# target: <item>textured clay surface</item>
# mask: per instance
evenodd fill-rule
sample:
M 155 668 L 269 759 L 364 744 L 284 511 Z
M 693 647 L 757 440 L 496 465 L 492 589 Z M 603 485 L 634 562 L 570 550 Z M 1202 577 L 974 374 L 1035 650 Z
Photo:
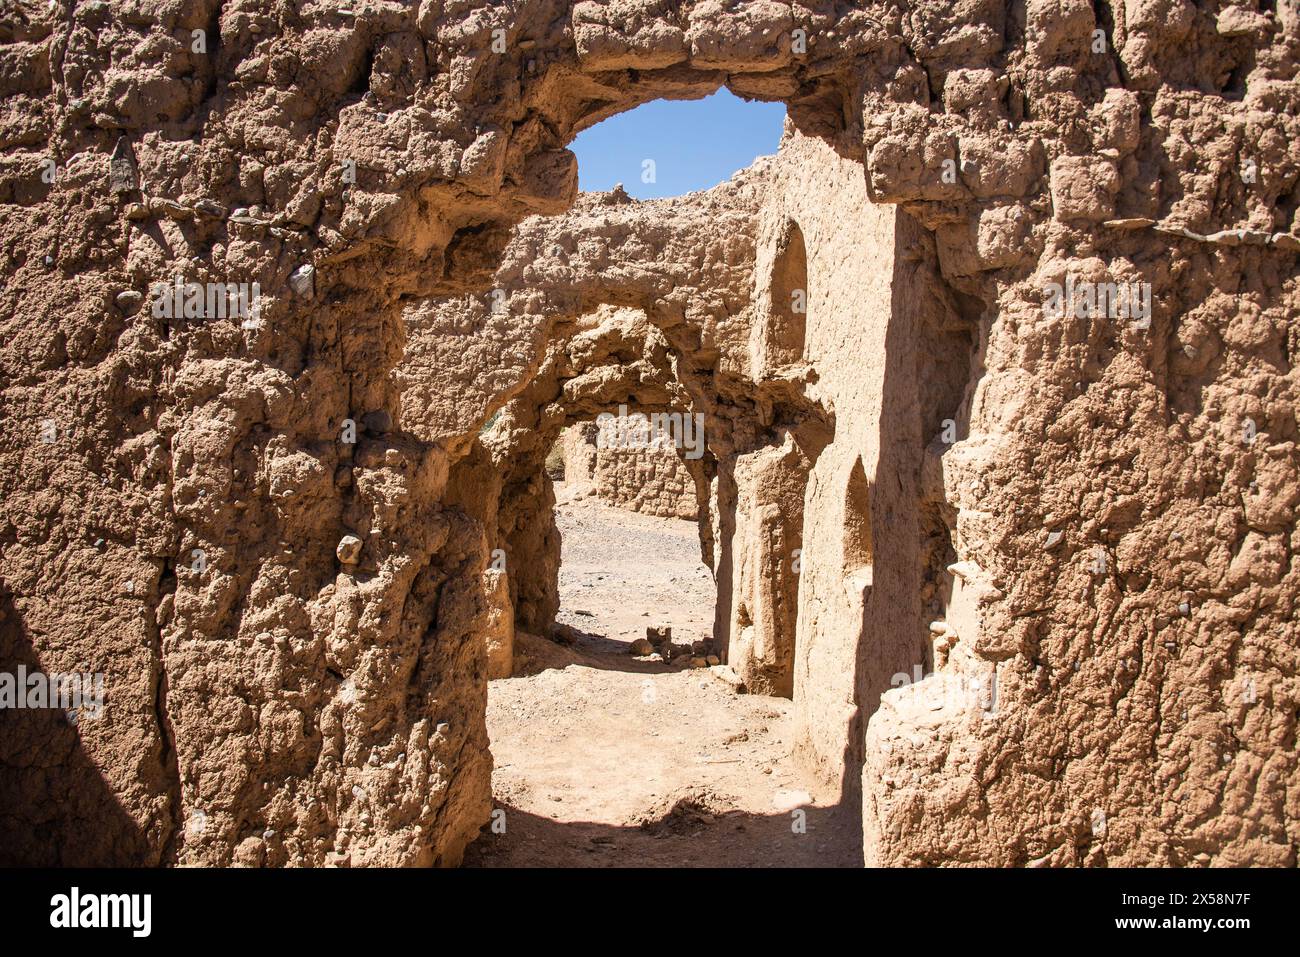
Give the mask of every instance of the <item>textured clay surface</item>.
M 695 472 L 700 552 L 718 587 L 712 638 L 733 670 L 762 693 L 787 696 L 791 754 L 861 824 L 862 860 L 877 865 L 1295 865 L 1300 836 L 1298 645 L 1300 252 L 1300 10 L 1293 0 L 931 0 L 835 3 L 758 0 L 451 0 L 275 3 L 270 0 L 5 0 L 0 37 L 0 672 L 104 673 L 103 714 L 71 724 L 59 710 L 0 710 L 0 862 L 49 864 L 454 865 L 490 818 L 492 761 L 485 722 L 488 674 L 509 673 L 516 630 L 547 636 L 557 617 L 560 544 L 545 456 L 563 429 L 619 408 L 704 416 L 706 448 Z M 579 196 L 571 139 L 585 127 L 654 98 L 696 98 L 721 88 L 789 107 L 782 150 L 707 193 L 640 203 L 617 191 Z M 166 289 L 223 284 L 217 297 L 169 310 Z

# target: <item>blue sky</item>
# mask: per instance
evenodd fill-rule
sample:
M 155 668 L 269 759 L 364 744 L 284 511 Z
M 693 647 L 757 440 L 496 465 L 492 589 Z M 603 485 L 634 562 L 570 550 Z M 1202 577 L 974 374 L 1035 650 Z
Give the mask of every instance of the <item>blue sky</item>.
M 705 99 L 686 101 L 657 100 L 611 118 L 580 133 L 568 147 L 578 156 L 580 189 L 587 191 L 609 190 L 620 181 L 631 196 L 641 199 L 674 196 L 714 186 L 750 164 L 758 156 L 777 152 L 785 114 L 784 104 L 745 102 L 723 88 Z M 644 160 L 653 160 L 656 183 L 642 183 Z

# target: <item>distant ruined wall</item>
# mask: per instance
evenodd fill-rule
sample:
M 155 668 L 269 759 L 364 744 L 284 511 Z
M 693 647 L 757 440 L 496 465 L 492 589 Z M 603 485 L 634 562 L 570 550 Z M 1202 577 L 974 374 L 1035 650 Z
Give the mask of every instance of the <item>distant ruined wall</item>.
M 0 667 L 105 673 L 105 716 L 72 724 L 55 711 L 0 710 L 0 850 L 7 864 L 453 865 L 490 814 L 491 756 L 484 721 L 491 635 L 553 618 L 558 545 L 543 458 L 561 429 L 619 406 L 705 415 L 703 552 L 719 581 L 718 637 L 769 679 L 791 669 L 799 753 L 861 807 L 866 860 L 877 865 L 1293 865 L 1300 845 L 1299 670 L 1299 253 L 1300 11 L 1293 0 L 776 3 L 771 0 L 537 0 L 328 3 L 9 0 L 0 28 Z M 640 205 L 614 193 L 579 198 L 572 137 L 602 119 L 660 97 L 697 98 L 721 88 L 787 104 L 794 162 L 763 161 L 712 192 Z M 156 308 L 177 280 L 260 291 L 256 316 Z M 1088 309 L 1098 287 L 1144 290 L 1149 316 Z M 774 515 L 807 471 L 803 515 Z M 807 272 L 807 312 L 778 309 Z
M 591 423 L 570 427 L 562 436 L 565 482 L 585 488 L 608 504 L 655 516 L 694 520 L 698 515 L 696 483 L 680 456 L 673 448 L 657 446 L 599 447 L 597 443 L 597 425 Z

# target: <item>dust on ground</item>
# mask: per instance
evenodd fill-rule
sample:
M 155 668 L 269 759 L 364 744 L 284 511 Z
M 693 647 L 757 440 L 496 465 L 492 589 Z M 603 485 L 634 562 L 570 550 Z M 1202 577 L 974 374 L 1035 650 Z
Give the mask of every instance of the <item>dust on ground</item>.
M 710 636 L 715 593 L 712 577 L 701 563 L 697 529 L 693 522 L 645 516 L 572 495 L 557 482 L 557 520 L 563 539 L 560 621 L 573 644 L 521 635 L 515 677 L 490 682 L 487 723 L 496 767 L 493 778 L 496 831 L 490 824 L 466 853 L 465 866 L 861 866 L 861 836 L 854 809 L 836 807 L 838 795 L 818 788 L 791 759 L 791 701 L 737 693 L 706 669 L 676 668 L 652 657 L 632 658 L 628 645 L 651 625 L 671 624 L 676 643 Z

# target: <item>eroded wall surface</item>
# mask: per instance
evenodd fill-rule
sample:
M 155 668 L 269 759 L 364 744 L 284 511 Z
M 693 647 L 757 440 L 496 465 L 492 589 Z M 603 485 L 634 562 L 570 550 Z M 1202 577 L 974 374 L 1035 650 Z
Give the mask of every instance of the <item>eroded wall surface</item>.
M 603 447 L 597 441 L 598 426 L 593 421 L 587 428 L 581 425 L 568 429 L 561 437 L 565 467 L 565 481 L 612 505 L 655 516 L 695 520 L 699 515 L 696 481 L 672 444 L 657 443 L 649 436 L 641 437 L 639 428 L 625 446 L 613 444 Z
M 617 286 L 658 331 L 571 338 L 624 364 L 644 359 L 651 406 L 687 401 L 724 424 L 709 464 L 718 573 L 733 575 L 726 516 L 741 493 L 727 460 L 766 445 L 785 417 L 817 417 L 793 387 L 744 401 L 752 323 L 736 322 L 754 291 L 745 213 L 730 239 L 588 213 L 592 246 L 511 258 L 521 219 L 566 211 L 577 189 L 570 139 L 580 128 L 651 98 L 731 90 L 789 103 L 792 126 L 861 166 L 874 217 L 912 217 L 937 260 L 966 349 L 890 347 L 892 330 L 826 302 L 805 331 L 811 356 L 846 350 L 888 381 L 933 364 L 943 389 L 916 391 L 920 423 L 956 422 L 955 441 L 895 441 L 882 399 L 860 396 L 833 410 L 837 453 L 816 458 L 803 535 L 819 583 L 800 582 L 811 660 L 840 641 L 825 624 L 863 608 L 864 624 L 881 620 L 882 559 L 915 522 L 923 550 L 916 602 L 922 618 L 942 614 L 929 655 L 952 676 L 997 677 L 997 706 L 918 706 L 915 686 L 878 693 L 902 639 L 861 660 L 853 696 L 825 697 L 804 723 L 820 754 L 842 737 L 862 754 L 866 850 L 871 863 L 1294 864 L 1300 793 L 1296 759 L 1297 337 L 1297 10 L 1293 3 L 805 3 L 522 0 L 337 5 L 137 1 L 10 4 L 0 34 L 0 362 L 5 430 L 0 438 L 0 655 L 48 671 L 106 673 L 106 716 L 71 727 L 52 712 L 0 712 L 0 844 L 7 859 L 33 863 L 451 864 L 488 814 L 490 758 L 483 726 L 488 606 L 483 578 L 504 517 L 474 486 L 493 472 L 491 445 L 537 428 L 572 357 L 542 315 L 581 316 Z M 153 285 L 174 280 L 259 285 L 257 317 L 155 313 Z M 1150 322 L 1045 309 L 1054 283 L 1150 284 Z M 908 287 L 907 251 L 866 248 L 839 263 L 878 301 Z M 623 401 L 643 379 L 610 371 L 582 381 L 574 398 Z M 919 448 L 922 508 L 914 520 L 888 507 L 909 495 L 888 482 Z M 400 369 L 432 324 L 447 372 L 411 379 Z M 658 263 L 708 264 L 709 283 L 677 283 Z M 831 245 L 801 222 L 812 277 Z M 425 303 L 464 295 L 467 309 L 446 321 Z

